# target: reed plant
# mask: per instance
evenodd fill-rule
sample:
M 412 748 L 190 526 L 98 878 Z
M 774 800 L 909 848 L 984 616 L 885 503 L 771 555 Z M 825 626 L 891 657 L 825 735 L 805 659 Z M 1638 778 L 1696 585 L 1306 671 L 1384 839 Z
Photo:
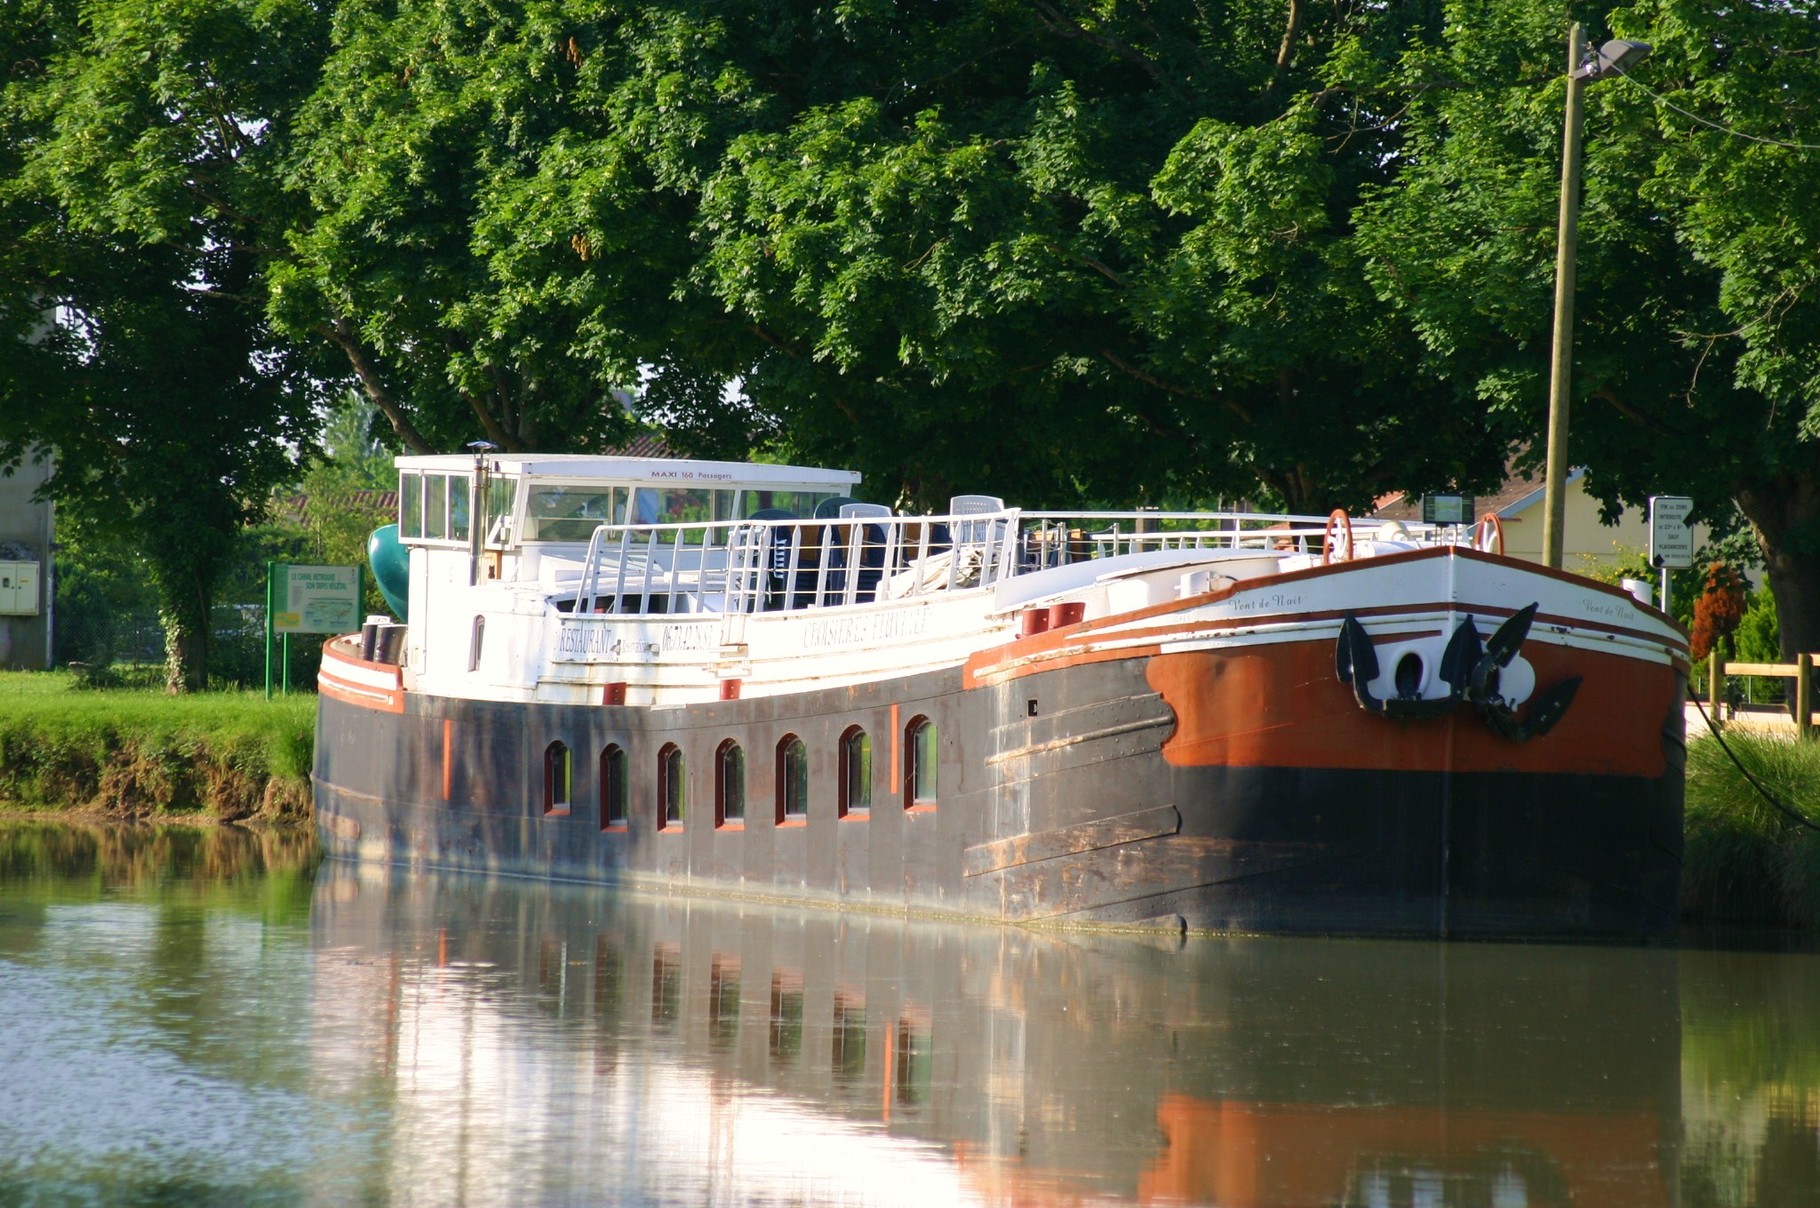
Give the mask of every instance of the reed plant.
M 303 693 L 266 700 L 261 692 L 229 691 L 173 696 L 148 688 L 94 688 L 82 677 L 66 673 L 0 673 L 0 806 L 18 809 L 93 810 L 124 818 L 199 813 L 222 819 L 264 818 L 301 820 L 308 817 L 308 779 L 313 757 L 315 696 Z
M 1708 735 L 1691 742 L 1688 750 L 1685 857 L 1682 884 L 1682 915 L 1692 921 L 1814 928 L 1820 925 L 1820 744 L 1732 730 L 1722 742 Z

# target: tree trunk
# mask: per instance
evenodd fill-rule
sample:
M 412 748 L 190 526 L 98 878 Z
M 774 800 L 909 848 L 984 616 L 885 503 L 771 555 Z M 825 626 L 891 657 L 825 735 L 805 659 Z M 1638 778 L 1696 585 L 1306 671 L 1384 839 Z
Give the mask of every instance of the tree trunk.
M 207 689 L 212 609 L 215 576 L 201 567 L 191 567 L 184 573 L 159 583 L 162 598 L 160 617 L 164 629 L 166 664 L 166 692 L 170 695 L 203 691 Z
M 209 635 L 206 624 L 199 629 L 183 622 L 168 610 L 161 615 L 164 631 L 166 663 L 165 693 L 174 695 L 205 690 L 207 685 L 208 642 Z
M 1753 527 L 1767 567 L 1768 584 L 1775 599 L 1780 628 L 1779 643 L 1783 661 L 1793 661 L 1797 654 L 1820 652 L 1820 482 L 1813 474 L 1793 474 L 1743 487 L 1735 493 L 1737 503 Z

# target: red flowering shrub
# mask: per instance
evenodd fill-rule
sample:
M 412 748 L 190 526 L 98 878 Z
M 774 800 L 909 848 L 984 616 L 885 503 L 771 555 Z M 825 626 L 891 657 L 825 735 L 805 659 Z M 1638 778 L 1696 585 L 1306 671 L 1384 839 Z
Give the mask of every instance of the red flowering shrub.
M 1747 602 L 1747 585 L 1737 568 L 1721 562 L 1712 562 L 1708 568 L 1704 590 L 1695 603 L 1690 649 L 1691 658 L 1697 662 L 1707 657 L 1714 647 L 1728 640 L 1737 628 L 1743 616 Z

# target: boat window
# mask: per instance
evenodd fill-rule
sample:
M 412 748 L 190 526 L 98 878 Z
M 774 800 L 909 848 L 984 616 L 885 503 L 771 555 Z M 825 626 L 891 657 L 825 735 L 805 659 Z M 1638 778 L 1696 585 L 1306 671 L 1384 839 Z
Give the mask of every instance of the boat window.
M 873 770 L 871 740 L 862 728 L 855 726 L 848 729 L 842 737 L 840 751 L 841 778 L 840 816 L 869 812 Z
M 424 538 L 432 540 L 442 540 L 446 538 L 447 508 L 447 477 L 440 474 L 425 474 L 424 479 Z
M 659 793 L 659 829 L 680 829 L 684 820 L 686 781 L 683 753 L 676 744 L 666 744 L 659 753 L 658 781 Z
M 468 541 L 470 534 L 469 522 L 470 482 L 468 476 L 451 476 L 448 486 L 449 494 L 448 506 L 449 524 L 448 535 L 451 540 Z
M 806 748 L 801 739 L 792 734 L 784 737 L 777 747 L 777 822 L 806 819 L 808 790 L 808 773 Z
M 401 539 L 422 538 L 423 532 L 422 473 L 415 471 L 401 472 L 399 492 L 400 510 L 399 530 Z
M 526 508 L 524 540 L 588 542 L 596 528 L 603 524 L 622 522 L 626 489 L 538 484 L 531 487 Z
M 728 739 L 718 750 L 716 772 L 716 804 L 717 826 L 729 823 L 744 824 L 744 797 L 746 777 L 743 750 L 737 742 Z
M 467 669 L 471 672 L 479 669 L 481 662 L 484 639 L 485 620 L 483 615 L 475 615 L 472 621 L 470 651 Z
M 487 481 L 486 513 L 489 530 L 486 541 L 490 544 L 501 545 L 511 544 L 513 517 L 518 481 L 512 478 L 492 477 Z
M 906 746 L 909 758 L 906 773 L 906 805 L 934 805 L 937 799 L 938 737 L 935 722 L 925 717 L 916 717 L 906 729 Z
M 732 492 L 702 488 L 668 487 L 639 487 L 634 494 L 632 524 L 706 523 L 716 520 L 731 519 Z
M 603 829 L 625 827 L 627 823 L 627 758 L 624 750 L 616 744 L 610 744 L 603 750 L 600 760 L 600 813 Z
M 831 491 L 746 489 L 741 496 L 740 508 L 743 518 L 747 518 L 762 510 L 771 509 L 781 509 L 799 517 L 812 517 L 818 504 L 824 500 L 835 497 L 836 492 Z
M 550 816 L 566 816 L 570 811 L 572 780 L 572 762 L 570 750 L 561 741 L 554 741 L 547 747 L 545 755 L 545 766 L 543 812 Z

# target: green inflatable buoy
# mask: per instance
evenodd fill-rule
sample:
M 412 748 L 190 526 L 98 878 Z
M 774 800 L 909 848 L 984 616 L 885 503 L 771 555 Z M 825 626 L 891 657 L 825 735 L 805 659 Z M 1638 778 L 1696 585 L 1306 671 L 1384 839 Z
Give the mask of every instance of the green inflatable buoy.
M 377 586 L 399 620 L 408 624 L 408 598 L 409 564 L 408 551 L 399 541 L 397 524 L 389 524 L 374 530 L 367 543 L 368 558 Z

